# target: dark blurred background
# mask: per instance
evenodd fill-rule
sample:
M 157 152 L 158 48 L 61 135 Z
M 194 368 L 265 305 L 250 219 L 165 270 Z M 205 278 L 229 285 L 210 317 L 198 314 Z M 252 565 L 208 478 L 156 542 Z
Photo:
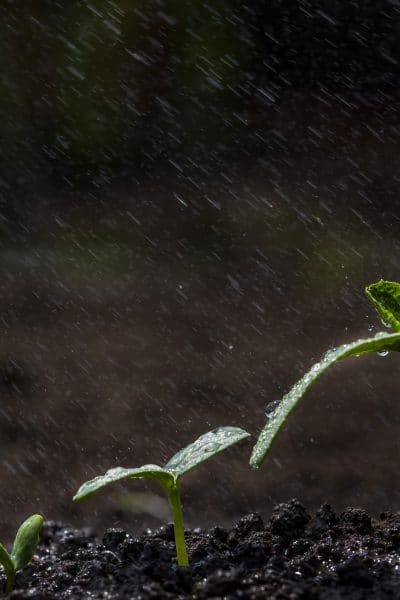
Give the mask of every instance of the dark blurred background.
M 160 463 L 204 431 L 222 424 L 242 425 L 256 435 L 264 422 L 267 403 L 279 398 L 327 348 L 383 328 L 363 297 L 363 286 L 381 277 L 399 280 L 400 152 L 399 90 L 400 8 L 399 1 L 233 0 L 104 0 L 57 2 L 53 0 L 2 1 L 1 5 L 0 184 L 0 349 L 1 531 L 7 536 L 21 518 L 33 511 L 71 523 L 138 528 L 155 525 L 170 517 L 158 488 L 136 482 L 104 492 L 79 508 L 69 501 L 78 484 L 112 466 L 137 466 L 146 462 Z M 339 510 L 352 503 L 376 512 L 399 505 L 398 471 L 400 408 L 399 356 L 351 358 L 323 377 L 289 420 L 260 472 L 247 468 L 251 442 L 229 451 L 187 476 L 183 491 L 188 526 L 223 524 L 251 509 L 266 515 L 274 503 L 296 496 L 312 509 L 326 500 Z

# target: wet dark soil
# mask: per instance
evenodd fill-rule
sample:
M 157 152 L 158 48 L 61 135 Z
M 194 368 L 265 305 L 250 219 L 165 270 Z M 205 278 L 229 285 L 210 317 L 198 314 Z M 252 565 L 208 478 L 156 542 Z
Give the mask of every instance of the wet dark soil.
M 31 565 L 18 575 L 15 589 L 9 597 L 15 600 L 29 598 L 36 600 L 49 599 L 180 598 L 267 598 L 279 600 L 354 599 L 372 598 L 377 599 L 400 598 L 400 513 L 383 513 L 374 520 L 362 509 L 351 508 L 338 515 L 326 503 L 312 516 L 297 500 L 277 505 L 266 524 L 258 514 L 250 514 L 242 518 L 230 529 L 215 527 L 207 531 L 193 530 L 187 532 L 191 567 L 178 568 L 175 558 L 172 524 L 156 530 L 147 530 L 140 538 L 133 537 L 121 529 L 108 529 L 101 540 L 89 531 L 71 529 L 51 521 L 45 525 L 38 552 Z

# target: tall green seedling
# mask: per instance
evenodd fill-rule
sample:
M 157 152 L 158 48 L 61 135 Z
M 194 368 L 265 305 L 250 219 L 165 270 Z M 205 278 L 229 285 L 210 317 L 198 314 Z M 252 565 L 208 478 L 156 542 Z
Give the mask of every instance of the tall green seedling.
M 173 518 L 175 541 L 178 563 L 181 567 L 189 564 L 184 533 L 184 529 L 180 495 L 180 480 L 182 476 L 206 460 L 250 435 L 242 429 L 234 427 L 220 427 L 201 436 L 194 442 L 177 453 L 162 467 L 153 464 L 149 464 L 136 468 L 126 468 L 118 467 L 110 469 L 102 476 L 97 477 L 83 484 L 74 496 L 73 500 L 83 500 L 109 484 L 125 479 L 136 479 L 147 478 L 157 481 L 166 493 L 171 507 Z
M 250 460 L 250 465 L 255 468 L 260 467 L 272 445 L 275 438 L 291 412 L 296 406 L 310 386 L 315 383 L 322 374 L 335 363 L 350 356 L 358 356 L 370 353 L 385 353 L 391 351 L 400 351 L 400 283 L 381 280 L 365 288 L 366 294 L 378 312 L 385 325 L 390 326 L 395 332 L 380 332 L 372 337 L 344 344 L 336 348 L 327 351 L 322 357 L 292 388 L 284 397 L 269 417 L 254 446 Z

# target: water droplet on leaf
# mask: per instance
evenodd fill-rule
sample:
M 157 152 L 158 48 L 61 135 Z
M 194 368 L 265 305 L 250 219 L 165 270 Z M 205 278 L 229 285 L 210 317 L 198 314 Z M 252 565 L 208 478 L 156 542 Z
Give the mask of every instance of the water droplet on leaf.
M 268 418 L 266 419 L 271 419 L 275 413 L 276 410 L 280 403 L 280 400 L 274 400 L 267 404 L 265 410 L 265 416 Z

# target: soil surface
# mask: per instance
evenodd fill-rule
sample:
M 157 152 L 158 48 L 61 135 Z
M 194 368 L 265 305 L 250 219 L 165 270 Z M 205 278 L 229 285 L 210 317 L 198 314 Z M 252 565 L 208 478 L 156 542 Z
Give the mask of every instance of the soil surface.
M 349 508 L 338 516 L 327 503 L 311 516 L 300 502 L 294 500 L 277 505 L 266 524 L 258 514 L 250 514 L 242 518 L 230 530 L 215 527 L 207 531 L 197 530 L 186 531 L 191 567 L 180 568 L 176 565 L 172 525 L 148 531 L 136 539 L 121 529 L 108 529 L 101 540 L 89 531 L 72 529 L 53 522 L 45 524 L 38 552 L 31 565 L 17 576 L 16 587 L 9 597 L 14 600 L 25 598 L 37 600 L 53 599 L 182 598 L 266 598 L 279 600 L 314 599 L 373 599 L 400 598 L 400 513 L 382 513 L 376 521 L 361 509 Z

